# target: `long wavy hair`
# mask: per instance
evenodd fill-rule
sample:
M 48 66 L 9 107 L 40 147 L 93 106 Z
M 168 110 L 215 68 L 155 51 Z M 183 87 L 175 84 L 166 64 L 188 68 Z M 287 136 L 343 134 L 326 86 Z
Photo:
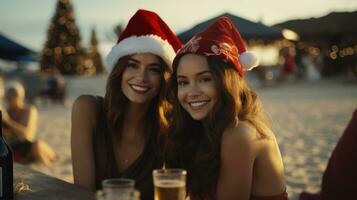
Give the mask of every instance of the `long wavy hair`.
M 259 133 L 260 138 L 266 138 L 271 130 L 266 120 L 262 111 L 261 103 L 254 91 L 249 88 L 245 81 L 229 63 L 226 63 L 219 59 L 211 57 L 206 57 L 209 67 L 212 72 L 219 98 L 211 111 L 206 118 L 204 123 L 195 120 L 183 109 L 178 100 L 177 93 L 178 89 L 177 80 L 177 67 L 179 62 L 174 62 L 173 74 L 169 82 L 170 90 L 169 99 L 173 105 L 170 131 L 166 154 L 167 165 L 170 167 L 179 167 L 188 170 L 187 185 L 188 191 L 191 195 L 199 197 L 208 196 L 214 199 L 217 181 L 220 169 L 220 151 L 222 134 L 226 130 L 228 126 L 240 121 L 246 121 L 253 125 Z
M 104 98 L 104 110 L 109 131 L 115 139 L 120 140 L 122 135 L 123 124 L 126 111 L 129 100 L 123 93 L 121 88 L 122 76 L 126 68 L 128 61 L 131 56 L 125 56 L 120 58 L 108 78 L 106 88 L 106 92 Z M 144 127 L 145 133 L 145 141 L 153 139 L 152 145 L 155 145 L 154 149 L 158 149 L 157 145 L 162 145 L 163 141 L 160 138 L 166 135 L 168 124 L 165 115 L 168 108 L 168 104 L 165 97 L 167 92 L 167 84 L 169 75 L 171 70 L 161 57 L 157 56 L 162 67 L 162 77 L 158 94 L 150 101 L 148 110 L 146 111 Z

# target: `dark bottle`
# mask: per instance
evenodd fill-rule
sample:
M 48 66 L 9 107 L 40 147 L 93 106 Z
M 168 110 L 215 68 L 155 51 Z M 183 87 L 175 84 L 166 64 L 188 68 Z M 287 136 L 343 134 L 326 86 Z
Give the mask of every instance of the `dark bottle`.
M 2 120 L 2 113 L 0 109 L 0 126 L 1 124 L 0 133 L 0 200 L 12 200 L 13 198 L 13 157 L 12 152 L 10 148 L 5 141 L 2 135 L 2 129 L 3 125 Z

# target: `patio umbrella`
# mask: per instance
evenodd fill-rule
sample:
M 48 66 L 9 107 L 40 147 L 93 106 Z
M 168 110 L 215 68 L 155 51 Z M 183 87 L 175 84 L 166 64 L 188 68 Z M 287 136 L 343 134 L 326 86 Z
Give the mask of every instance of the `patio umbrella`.
M 244 18 L 233 15 L 229 13 L 225 13 L 221 15 L 220 15 L 198 24 L 192 28 L 178 35 L 181 41 L 185 43 L 186 42 L 196 34 L 202 31 L 210 25 L 216 20 L 220 17 L 224 16 L 229 18 L 232 22 L 238 29 L 244 39 L 248 40 L 249 39 L 262 39 L 266 41 L 273 40 L 282 39 L 284 38 L 282 34 L 281 29 L 267 26 L 259 22 L 253 22 Z
M 37 61 L 37 53 L 30 49 L 10 39 L 4 35 L 5 34 L 0 33 L 0 59 L 8 60 L 13 61 Z

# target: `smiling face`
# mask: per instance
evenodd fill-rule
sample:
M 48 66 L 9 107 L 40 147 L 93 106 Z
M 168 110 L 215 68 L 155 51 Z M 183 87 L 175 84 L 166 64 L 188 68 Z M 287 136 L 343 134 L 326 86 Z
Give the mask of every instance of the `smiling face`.
M 191 116 L 195 120 L 202 120 L 206 118 L 210 112 L 214 107 L 217 101 L 217 91 L 214 78 L 212 72 L 209 67 L 207 60 L 204 56 L 192 54 L 185 54 L 180 60 L 178 64 L 177 71 L 177 81 L 178 89 L 177 93 L 178 99 L 181 105 Z
M 163 67 L 158 57 L 152 54 L 148 53 L 140 53 L 129 57 L 124 67 L 125 67 L 123 74 L 122 73 L 121 87 L 123 94 L 128 98 L 130 102 L 135 103 L 141 104 L 146 103 L 150 101 L 157 95 L 160 89 L 161 80 L 163 79 Z

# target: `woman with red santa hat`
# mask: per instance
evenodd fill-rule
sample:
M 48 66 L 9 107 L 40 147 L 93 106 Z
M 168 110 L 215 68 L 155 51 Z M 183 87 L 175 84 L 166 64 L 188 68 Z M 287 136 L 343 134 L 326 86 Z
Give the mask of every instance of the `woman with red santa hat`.
M 166 24 L 156 13 L 144 10 L 138 10 L 132 18 L 107 57 L 107 70 L 109 74 L 106 87 L 106 92 L 104 97 L 85 95 L 78 97 L 73 106 L 72 114 L 71 143 L 73 166 L 74 184 L 93 190 L 101 188 L 101 181 L 110 178 L 130 178 L 136 181 L 135 187 L 140 190 L 142 198 L 148 200 L 153 199 L 152 170 L 163 166 L 163 161 L 161 148 L 163 144 L 162 136 L 166 129 L 167 123 L 164 116 L 165 112 L 165 89 L 173 58 L 181 45 L 179 40 Z
M 167 166 L 172 167 L 183 168 L 187 170 L 187 190 L 191 199 L 209 200 L 213 199 L 226 200 L 286 200 L 287 196 L 284 178 L 284 168 L 278 145 L 274 134 L 264 117 L 260 100 L 254 91 L 247 86 L 243 76 L 245 70 L 249 70 L 259 64 L 256 58 L 252 53 L 247 52 L 240 34 L 228 18 L 223 17 L 219 19 L 212 25 L 202 32 L 193 37 L 177 54 L 173 63 L 173 74 L 169 84 L 173 108 L 172 123 L 170 129 L 167 155 Z

